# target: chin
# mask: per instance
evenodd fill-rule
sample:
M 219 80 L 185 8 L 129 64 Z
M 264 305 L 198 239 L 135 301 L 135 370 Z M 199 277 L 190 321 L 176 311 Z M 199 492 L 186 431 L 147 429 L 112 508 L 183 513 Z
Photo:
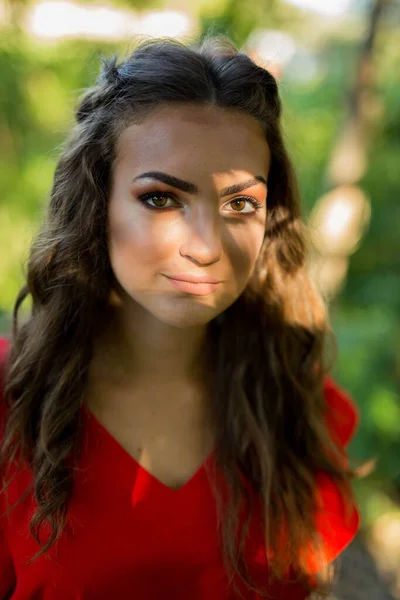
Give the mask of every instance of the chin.
M 205 305 L 184 303 L 176 302 L 174 306 L 162 307 L 157 307 L 157 309 L 150 310 L 153 316 L 162 322 L 174 327 L 183 328 L 205 326 L 222 312 L 217 310 L 216 307 L 212 307 Z

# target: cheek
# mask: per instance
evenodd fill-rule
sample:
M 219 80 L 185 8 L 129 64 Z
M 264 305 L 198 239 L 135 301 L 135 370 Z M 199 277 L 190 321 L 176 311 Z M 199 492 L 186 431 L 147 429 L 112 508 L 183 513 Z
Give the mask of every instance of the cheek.
M 155 220 L 141 218 L 141 214 L 133 216 L 131 215 L 123 219 L 120 218 L 116 219 L 110 214 L 108 235 L 110 256 L 112 264 L 122 266 L 126 264 L 130 266 L 134 264 L 136 268 L 152 266 L 157 268 L 157 263 L 165 258 L 171 250 L 172 243 L 170 238 L 160 225 L 154 222 Z
M 233 271 L 237 277 L 248 277 L 252 271 L 259 255 L 262 245 L 264 237 L 264 226 L 258 224 L 253 227 L 240 231 L 230 231 L 226 247 L 226 253 Z

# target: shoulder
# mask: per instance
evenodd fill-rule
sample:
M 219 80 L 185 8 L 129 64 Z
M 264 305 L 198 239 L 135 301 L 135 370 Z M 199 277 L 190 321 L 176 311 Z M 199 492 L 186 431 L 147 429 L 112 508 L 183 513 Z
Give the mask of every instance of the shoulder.
M 2 433 L 4 420 L 5 416 L 5 403 L 3 391 L 4 379 L 4 371 L 9 351 L 10 344 L 8 339 L 4 337 L 0 337 L 0 438 L 2 437 Z
M 360 420 L 358 408 L 349 394 L 342 388 L 330 377 L 326 377 L 324 381 L 324 396 L 326 403 L 326 421 L 329 432 L 333 440 L 341 446 L 345 447 L 349 444 L 357 429 Z
M 3 362 L 3 359 L 5 359 L 8 352 L 9 346 L 9 341 L 7 338 L 3 337 L 0 336 L 0 363 L 2 366 Z

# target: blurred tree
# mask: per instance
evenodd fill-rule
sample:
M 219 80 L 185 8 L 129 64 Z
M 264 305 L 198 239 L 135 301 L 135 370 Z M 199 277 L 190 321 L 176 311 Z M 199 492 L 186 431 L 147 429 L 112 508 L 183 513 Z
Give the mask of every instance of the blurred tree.
M 373 127 L 381 110 L 381 103 L 373 90 L 375 69 L 373 61 L 373 55 L 379 23 L 388 0 L 374 0 L 368 19 L 368 25 L 365 38 L 361 46 L 354 77 L 345 104 L 347 111 L 341 124 L 336 142 L 327 167 L 324 185 L 326 194 L 317 201 L 311 216 L 311 226 L 314 242 L 314 253 L 310 253 L 312 273 L 322 293 L 332 301 L 344 284 L 350 256 L 356 249 L 366 226 L 369 222 L 369 202 L 362 191 L 359 184 L 367 169 L 368 160 L 367 156 L 373 133 Z M 340 228 L 333 229 L 335 219 L 340 222 Z
M 256 28 L 261 28 L 265 27 L 281 29 L 295 30 L 304 19 L 297 7 L 283 3 L 279 0 L 252 0 L 245 2 L 241 0 L 228 0 L 223 4 L 216 3 L 213 7 L 209 7 L 205 10 L 200 11 L 201 37 L 209 33 L 217 34 L 221 33 L 226 35 L 240 47 L 245 43 L 252 31 Z
M 3 0 L 5 10 L 5 14 L 8 19 L 8 24 L 14 29 L 20 29 L 23 25 L 27 12 L 37 4 L 38 4 L 37 0 Z M 140 10 L 156 8 L 160 8 L 165 6 L 164 0 L 112 0 L 112 6 L 129 9 Z M 70 0 L 77 4 L 94 4 L 98 5 L 100 4 L 98 0 Z

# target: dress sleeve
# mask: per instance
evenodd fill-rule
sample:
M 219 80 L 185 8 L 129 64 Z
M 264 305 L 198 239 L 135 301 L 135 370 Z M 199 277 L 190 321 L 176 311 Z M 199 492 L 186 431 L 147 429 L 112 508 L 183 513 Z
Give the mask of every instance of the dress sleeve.
M 4 494 L 0 493 L 0 600 L 5 600 L 11 597 L 11 593 L 15 585 L 15 573 L 11 553 L 8 544 L 6 533 L 6 521 L 5 512 L 6 506 Z M 3 438 L 3 430 L 5 411 L 5 406 L 3 394 L 3 369 L 9 345 L 8 341 L 4 338 L 0 337 L 0 443 Z M 2 473 L 0 473 L 0 487 L 2 488 L 3 482 Z
M 354 499 L 346 501 L 340 489 L 330 476 L 324 472 L 319 472 L 317 476 L 317 506 L 316 523 L 322 544 L 322 554 L 318 557 L 310 556 L 310 572 L 316 573 L 332 561 L 348 546 L 355 536 L 360 526 L 360 516 Z M 344 460 L 347 460 L 346 449 L 356 431 L 359 421 L 359 412 L 351 397 L 330 378 L 327 378 L 324 383 L 324 394 L 326 402 L 326 422 L 330 435 L 343 451 Z

